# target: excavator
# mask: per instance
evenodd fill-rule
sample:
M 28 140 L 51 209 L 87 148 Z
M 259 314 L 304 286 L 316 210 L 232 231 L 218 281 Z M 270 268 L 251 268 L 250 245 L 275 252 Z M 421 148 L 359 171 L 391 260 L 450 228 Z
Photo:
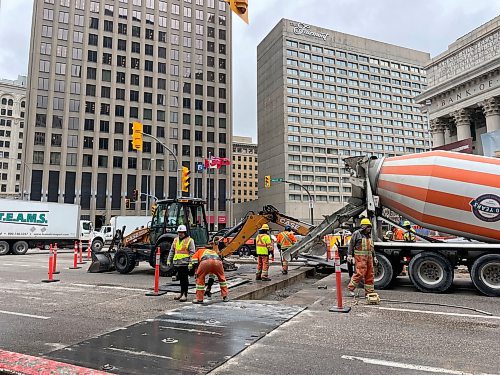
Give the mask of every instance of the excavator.
M 138 229 L 123 238 L 124 228 L 116 234 L 108 250 L 100 252 L 92 252 L 92 263 L 89 268 L 88 272 L 92 273 L 116 270 L 123 274 L 129 273 L 142 261 L 147 261 L 154 268 L 156 263 L 155 250 L 160 248 L 160 272 L 162 276 L 172 276 L 172 267 L 167 266 L 167 259 L 172 242 L 177 235 L 176 230 L 179 225 L 186 225 L 189 234 L 195 242 L 197 248 L 213 248 L 220 253 L 224 261 L 224 267 L 227 272 L 235 269 L 234 263 L 229 262 L 226 258 L 235 252 L 265 224 L 273 223 L 283 227 L 290 226 L 295 233 L 304 236 L 310 233 L 312 227 L 308 224 L 279 212 L 275 207 L 269 205 L 264 207 L 259 213 L 249 212 L 243 220 L 220 236 L 215 236 L 209 241 L 208 227 L 204 208 L 205 204 L 204 200 L 190 198 L 170 199 L 158 201 L 156 210 L 152 218 L 151 224 L 146 228 Z

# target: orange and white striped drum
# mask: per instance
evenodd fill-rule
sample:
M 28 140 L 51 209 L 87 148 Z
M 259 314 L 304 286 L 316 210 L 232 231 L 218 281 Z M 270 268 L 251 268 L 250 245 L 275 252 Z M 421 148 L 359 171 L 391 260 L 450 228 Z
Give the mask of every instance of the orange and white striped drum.
M 423 227 L 482 241 L 493 242 L 500 242 L 500 159 L 445 151 L 431 151 L 425 153 L 380 159 L 371 162 L 369 172 L 372 189 L 380 198 L 380 203 Z

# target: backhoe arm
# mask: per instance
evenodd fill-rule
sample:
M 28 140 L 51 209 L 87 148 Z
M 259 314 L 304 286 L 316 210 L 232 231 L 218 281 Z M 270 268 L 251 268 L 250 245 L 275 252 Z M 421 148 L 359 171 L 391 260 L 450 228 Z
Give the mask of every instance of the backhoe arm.
M 274 223 L 283 227 L 289 225 L 296 234 L 305 236 L 310 232 L 311 226 L 296 219 L 285 215 L 281 213 L 274 207 L 268 204 L 259 214 L 250 213 L 245 219 L 232 229 L 226 233 L 224 237 L 217 243 L 215 245 L 220 254 L 224 257 L 232 254 L 238 250 L 249 239 L 260 229 L 263 224 Z M 233 239 L 223 247 L 223 239 L 231 236 L 234 235 Z
M 214 245 L 222 256 L 226 257 L 232 254 L 238 250 L 249 239 L 260 229 L 263 224 L 269 223 L 269 219 L 267 215 L 257 214 L 249 214 L 239 226 L 240 228 L 234 238 L 221 249 L 219 248 L 223 243 L 223 241 L 220 241 Z M 233 231 L 227 232 L 232 233 Z

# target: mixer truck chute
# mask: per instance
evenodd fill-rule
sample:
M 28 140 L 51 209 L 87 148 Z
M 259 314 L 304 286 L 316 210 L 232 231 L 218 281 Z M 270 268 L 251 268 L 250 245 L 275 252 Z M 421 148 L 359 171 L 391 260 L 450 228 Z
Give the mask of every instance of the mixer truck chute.
M 375 248 L 379 262 L 375 285 L 380 289 L 387 287 L 400 272 L 404 264 L 408 263 L 410 280 L 422 292 L 443 292 L 449 289 L 453 281 L 455 267 L 465 265 L 469 268 L 472 281 L 478 290 L 489 296 L 500 296 L 500 159 L 442 151 L 433 151 L 424 153 L 378 159 L 369 156 L 348 158 L 344 160 L 351 173 L 352 196 L 348 205 L 339 211 L 329 216 L 302 241 L 291 248 L 290 253 L 317 254 L 325 250 L 320 245 L 320 237 L 332 232 L 344 222 L 356 218 L 362 213 L 371 218 L 374 225 Z M 388 208 L 422 227 L 470 239 L 461 243 L 430 242 L 425 240 L 411 243 L 405 242 L 383 242 L 381 223 L 391 221 L 383 216 L 384 208 Z

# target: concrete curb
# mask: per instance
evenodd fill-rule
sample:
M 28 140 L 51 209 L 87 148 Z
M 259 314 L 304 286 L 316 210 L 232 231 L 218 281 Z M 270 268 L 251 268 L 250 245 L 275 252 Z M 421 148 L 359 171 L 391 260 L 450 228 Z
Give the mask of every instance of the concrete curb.
M 249 284 L 239 287 L 237 291 L 233 292 L 230 297 L 234 300 L 258 300 L 277 290 L 287 287 L 303 280 L 308 276 L 313 276 L 316 270 L 312 267 L 307 267 L 289 271 L 288 276 L 276 276 L 271 282 L 255 281 Z

